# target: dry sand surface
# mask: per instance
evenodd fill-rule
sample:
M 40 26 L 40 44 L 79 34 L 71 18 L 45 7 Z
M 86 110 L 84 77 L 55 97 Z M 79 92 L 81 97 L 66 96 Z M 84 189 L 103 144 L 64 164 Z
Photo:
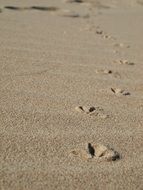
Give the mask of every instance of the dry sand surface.
M 104 190 L 143 190 L 143 51 L 143 0 L 86 0 L 79 2 L 64 0 L 0 0 L 0 124 L 0 190 L 7 190 Z

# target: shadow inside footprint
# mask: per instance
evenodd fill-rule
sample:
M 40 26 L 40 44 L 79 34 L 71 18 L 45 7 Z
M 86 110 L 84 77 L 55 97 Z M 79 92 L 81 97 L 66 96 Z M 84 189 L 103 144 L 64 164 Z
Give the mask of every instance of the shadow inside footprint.
M 98 29 L 96 30 L 96 34 L 101 35 L 103 34 L 103 31 Z
M 91 112 L 95 111 L 95 107 L 90 107 L 89 110 L 89 112 Z
M 95 156 L 95 150 L 93 146 L 92 147 L 91 143 L 88 143 L 87 150 L 88 148 L 88 153 L 91 154 L 92 157 Z

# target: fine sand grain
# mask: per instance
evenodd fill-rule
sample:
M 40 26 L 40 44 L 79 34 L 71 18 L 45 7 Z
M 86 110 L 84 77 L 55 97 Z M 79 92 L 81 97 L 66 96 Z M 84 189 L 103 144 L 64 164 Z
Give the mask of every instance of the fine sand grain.
M 143 0 L 91 0 L 75 1 L 53 0 L 0 0 L 0 124 L 0 189 L 5 190 L 100 190 L 143 190 L 143 52 Z

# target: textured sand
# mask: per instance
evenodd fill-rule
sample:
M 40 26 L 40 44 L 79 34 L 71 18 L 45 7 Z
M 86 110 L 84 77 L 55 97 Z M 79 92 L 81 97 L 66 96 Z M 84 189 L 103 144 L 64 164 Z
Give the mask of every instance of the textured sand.
M 67 3 L 63 0 L 0 0 L 0 6 L 1 10 L 0 15 L 0 189 L 5 190 L 60 190 L 64 189 L 79 190 L 143 190 L 143 52 L 143 0 L 88 0 L 83 3 Z M 70 152 L 75 149 L 81 151 L 85 148 L 85 143 L 99 143 L 110 146 L 120 154 L 121 159 L 113 162 L 95 162 L 85 161 L 76 157 L 71 157 Z M 98 114 L 91 115 L 78 112 L 74 108 L 78 106 L 85 106 L 98 107 L 101 112 L 109 116 L 106 118 L 97 116 Z M 128 96 L 115 94 L 111 89 L 120 89 L 130 93 Z M 37 10 L 30 7 L 34 6 L 53 7 L 58 8 L 54 10 Z M 9 9 L 4 7 L 13 6 L 20 7 L 17 9 Z M 30 8 L 22 9 L 29 6 Z

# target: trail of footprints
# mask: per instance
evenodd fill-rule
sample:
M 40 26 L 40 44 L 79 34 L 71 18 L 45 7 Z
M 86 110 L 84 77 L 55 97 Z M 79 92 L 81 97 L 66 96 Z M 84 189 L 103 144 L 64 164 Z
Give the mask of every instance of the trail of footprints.
M 115 161 L 121 158 L 120 154 L 112 148 L 109 147 L 101 144 L 96 143 L 96 142 L 93 143 L 87 142 L 85 148 L 71 150 L 70 155 L 73 157 L 77 157 L 85 161 L 97 161 L 95 162 L 102 161 Z M 74 109 L 78 112 L 82 114 L 85 114 L 89 116 L 93 116 L 105 119 L 109 117 L 110 116 L 106 114 L 102 108 L 96 107 L 92 107 L 78 106 Z M 128 96 L 132 94 L 126 90 L 118 88 L 114 88 L 112 87 L 111 86 L 110 91 L 113 95 L 120 96 Z M 121 78 L 121 77 L 120 73 L 116 72 L 111 71 L 113 70 L 107 69 L 98 69 L 94 72 L 96 72 L 96 74 L 103 74 Z M 94 27 L 93 27 L 95 31 L 96 35 L 98 35 L 102 37 L 104 39 L 108 39 L 114 41 L 117 39 L 114 37 L 113 37 L 102 30 L 98 27 L 97 26 L 96 31 Z M 131 66 L 135 65 L 135 63 L 131 61 L 127 60 L 123 60 L 119 59 L 120 60 L 115 60 L 112 62 L 118 64 L 122 65 L 126 65 Z M 130 48 L 130 46 L 122 43 L 116 43 L 115 42 L 114 47 L 119 48 Z M 68 0 L 68 1 L 73 2 L 72 0 Z
M 120 154 L 113 149 L 107 146 L 100 144 L 93 142 L 95 143 L 91 143 L 87 142 L 85 148 L 79 149 L 75 149 L 71 151 L 70 152 L 70 156 L 77 157 L 85 161 L 114 161 L 120 159 Z M 47 7 L 43 6 L 20 7 L 14 6 L 6 6 L 3 8 L 16 11 L 33 10 L 42 11 L 57 12 L 58 16 L 71 17 L 80 17 L 80 14 L 77 13 L 73 11 L 67 10 L 61 10 L 57 7 L 51 6 Z M 109 117 L 109 115 L 105 113 L 103 109 L 99 107 L 95 107 L 77 106 L 76 108 L 75 106 L 75 111 L 79 112 L 79 114 L 84 114 L 89 116 L 93 116 L 97 117 L 101 119 L 105 119 Z M 121 77 L 120 74 L 111 70 L 105 69 L 99 69 L 95 71 L 97 74 L 101 74 L 112 75 L 116 77 Z M 130 92 L 117 88 L 111 88 L 110 91 L 113 94 L 119 96 L 126 96 L 130 95 Z M 105 39 L 115 40 L 115 38 L 107 34 L 102 30 L 98 27 L 97 27 L 95 31 L 96 35 L 98 35 Z M 134 63 L 127 60 L 115 60 L 114 63 L 124 65 L 134 65 Z M 64 0 L 64 2 L 69 3 L 83 3 L 83 1 L 81 0 Z M 121 43 L 117 44 L 116 42 L 115 47 L 121 48 L 125 45 Z M 4 11 L 0 8 L 0 12 Z M 126 46 L 127 49 L 130 46 Z
M 119 159 L 120 159 L 120 154 L 112 148 L 111 148 L 108 146 L 107 146 L 100 144 L 93 142 L 95 143 L 91 143 L 87 142 L 85 148 L 78 149 L 78 148 L 71 151 L 70 151 L 69 155 L 72 157 L 76 157 L 84 161 L 93 161 L 97 162 L 108 161 L 115 161 Z M 77 112 L 91 116 L 97 116 L 103 119 L 105 119 L 110 116 L 106 114 L 105 114 L 103 109 L 99 107 L 92 107 L 78 106 L 74 108 Z

